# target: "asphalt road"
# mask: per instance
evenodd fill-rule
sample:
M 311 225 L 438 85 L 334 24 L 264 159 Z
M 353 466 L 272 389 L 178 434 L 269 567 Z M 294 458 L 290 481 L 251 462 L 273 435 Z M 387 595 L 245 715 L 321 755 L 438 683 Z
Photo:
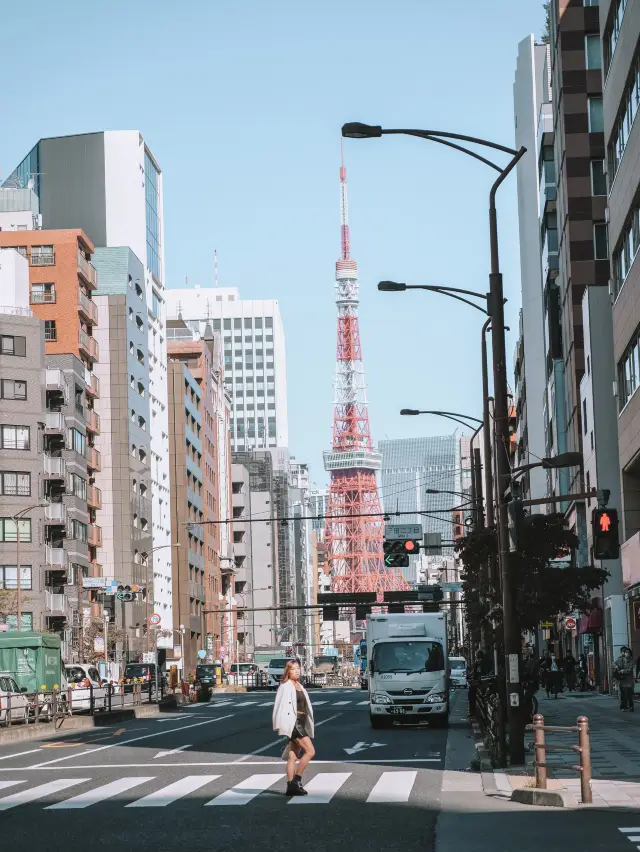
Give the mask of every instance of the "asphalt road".
M 187 849 L 191 852 L 258 852 L 290 843 L 306 852 L 325 852 L 346 844 L 364 852 L 460 852 L 538 852 L 542 842 L 547 850 L 633 850 L 635 844 L 618 828 L 640 826 L 640 813 L 605 811 L 556 812 L 528 810 L 469 791 L 466 767 L 472 746 L 463 715 L 464 698 L 456 698 L 457 710 L 450 731 L 411 727 L 374 732 L 369 725 L 366 694 L 356 690 L 325 690 L 312 692 L 316 721 L 316 758 L 304 777 L 309 797 L 289 799 L 285 796 L 284 764 L 280 758 L 283 742 L 271 729 L 272 693 L 219 696 L 210 705 L 196 705 L 180 712 L 67 735 L 59 741 L 31 741 L 0 748 L 0 839 L 3 849 L 20 852 L 40 843 L 69 852 L 85 852 L 92 848 L 152 848 L 160 852 Z

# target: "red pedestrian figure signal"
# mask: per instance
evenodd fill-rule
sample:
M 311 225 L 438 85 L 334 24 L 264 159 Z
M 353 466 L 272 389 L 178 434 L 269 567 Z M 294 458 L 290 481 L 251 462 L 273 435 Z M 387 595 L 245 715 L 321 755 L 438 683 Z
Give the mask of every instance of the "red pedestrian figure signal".
M 610 516 L 606 513 L 600 514 L 599 522 L 600 530 L 603 532 L 609 532 L 611 525 L 611 521 Z
M 593 557 L 597 559 L 615 559 L 619 557 L 620 548 L 619 539 L 619 526 L 618 513 L 616 509 L 597 508 L 593 510 L 592 519 Z

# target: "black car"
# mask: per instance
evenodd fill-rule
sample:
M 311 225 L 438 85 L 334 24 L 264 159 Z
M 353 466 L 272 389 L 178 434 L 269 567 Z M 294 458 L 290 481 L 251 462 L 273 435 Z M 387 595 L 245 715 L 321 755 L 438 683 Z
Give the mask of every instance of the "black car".
M 196 667 L 195 680 L 197 682 L 209 686 L 216 686 L 216 666 L 209 664 L 198 664 Z
M 142 689 L 143 693 L 148 693 L 150 684 L 152 692 L 155 692 L 156 676 L 156 667 L 154 663 L 138 663 L 134 664 L 127 664 L 123 675 L 124 681 L 124 689 L 125 693 L 133 691 L 135 681 L 142 684 Z M 163 672 L 158 672 L 158 689 L 166 689 L 167 683 L 166 678 Z

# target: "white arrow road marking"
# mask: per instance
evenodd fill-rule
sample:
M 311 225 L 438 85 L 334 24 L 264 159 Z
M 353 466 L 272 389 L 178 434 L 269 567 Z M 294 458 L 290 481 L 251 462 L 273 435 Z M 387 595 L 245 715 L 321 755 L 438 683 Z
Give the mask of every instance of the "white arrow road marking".
M 171 755 L 178 753 L 190 747 L 190 745 L 185 745 L 171 750 L 161 751 L 156 755 L 155 755 L 154 759 Z
M 357 742 L 353 747 L 344 749 L 345 752 L 350 755 L 354 754 L 369 748 L 378 747 L 382 747 L 386 744 L 376 743 Z

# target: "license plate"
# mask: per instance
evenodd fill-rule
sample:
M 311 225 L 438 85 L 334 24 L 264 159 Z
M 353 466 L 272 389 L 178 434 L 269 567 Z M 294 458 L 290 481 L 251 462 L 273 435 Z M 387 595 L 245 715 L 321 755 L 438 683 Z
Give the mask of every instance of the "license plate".
M 405 714 L 406 712 L 406 708 L 404 707 L 393 707 L 389 709 L 392 714 Z

